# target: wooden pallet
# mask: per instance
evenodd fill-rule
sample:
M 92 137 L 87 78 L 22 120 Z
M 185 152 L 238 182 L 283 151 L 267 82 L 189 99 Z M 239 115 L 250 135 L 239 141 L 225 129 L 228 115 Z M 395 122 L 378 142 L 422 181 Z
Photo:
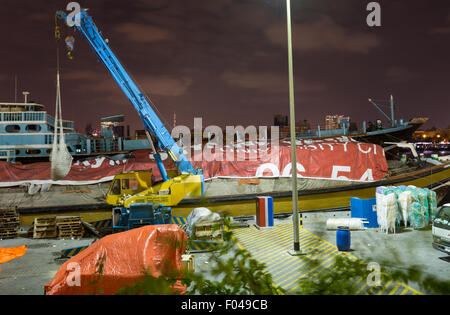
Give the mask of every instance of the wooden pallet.
M 58 232 L 58 236 L 60 239 L 75 238 L 82 238 L 84 233 L 84 228 L 82 224 L 81 216 L 61 216 L 56 218 L 56 224 Z
M 84 234 L 84 230 L 83 227 L 74 229 L 68 228 L 62 229 L 58 228 L 58 238 L 63 239 L 82 238 Z
M 17 227 L 15 226 L 20 226 L 20 223 L 19 216 L 14 216 L 16 217 L 0 218 L 0 228 L 4 227 L 8 227 L 12 226 Z
M 79 216 L 57 216 L 56 219 L 57 224 L 63 225 L 66 224 L 81 224 L 81 217 Z
M 223 240 L 223 222 L 221 221 L 209 221 L 207 222 L 200 222 L 195 224 L 194 227 L 194 235 L 195 239 L 200 240 L 220 241 Z
M 16 210 L 17 209 L 14 209 L 8 208 L 10 209 L 0 209 L 0 239 L 6 239 L 17 238 L 20 225 L 20 223 L 19 217 Z
M 17 212 L 15 208 L 0 208 L 0 217 L 7 216 L 11 216 L 9 215 L 16 216 L 17 214 Z
M 40 218 L 35 218 L 34 225 L 33 234 L 33 238 L 38 239 L 56 238 L 57 234 L 56 219 L 56 217 L 44 217 Z
M 0 239 L 10 239 L 18 237 L 18 228 L 10 228 L 6 229 L 0 229 Z

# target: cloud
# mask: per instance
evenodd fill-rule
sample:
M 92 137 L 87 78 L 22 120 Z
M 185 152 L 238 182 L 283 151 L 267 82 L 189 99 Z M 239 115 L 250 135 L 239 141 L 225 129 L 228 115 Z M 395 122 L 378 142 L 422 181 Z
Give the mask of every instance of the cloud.
M 126 35 L 126 38 L 132 41 L 140 43 L 146 43 L 157 42 L 166 40 L 170 40 L 173 36 L 170 31 L 156 26 L 146 24 L 132 23 L 123 23 L 114 28 L 115 31 L 123 35 Z
M 28 16 L 29 19 L 36 22 L 41 22 L 52 21 L 54 18 L 54 14 L 46 12 L 47 13 L 37 12 L 29 15 Z
M 288 91 L 288 76 L 272 73 L 240 73 L 231 71 L 227 71 L 221 76 L 228 84 L 242 88 L 249 89 L 259 89 L 274 92 L 284 92 Z M 311 82 L 301 79 L 295 79 L 295 90 L 303 92 L 316 92 L 324 90 L 325 86 L 323 84 L 315 82 Z
M 450 26 L 446 27 L 441 27 L 432 29 L 431 32 L 433 34 L 450 34 Z
M 386 79 L 388 82 L 395 83 L 405 82 L 408 81 L 413 80 L 419 77 L 419 75 L 414 71 L 404 67 L 395 66 L 390 68 L 386 71 Z
M 339 25 L 327 16 L 324 16 L 312 22 L 305 23 L 298 25 L 293 25 L 292 31 L 293 33 L 293 45 L 295 50 L 300 51 L 334 51 L 356 53 L 367 53 L 374 48 L 380 46 L 381 41 L 377 36 L 363 32 L 354 31 L 343 26 Z M 266 35 L 270 42 L 280 45 L 287 46 L 286 24 L 278 24 L 269 26 L 265 31 Z
M 431 29 L 430 33 L 433 34 L 450 34 L 450 15 L 449 13 L 446 20 L 446 24 L 448 25 L 442 27 L 438 27 Z

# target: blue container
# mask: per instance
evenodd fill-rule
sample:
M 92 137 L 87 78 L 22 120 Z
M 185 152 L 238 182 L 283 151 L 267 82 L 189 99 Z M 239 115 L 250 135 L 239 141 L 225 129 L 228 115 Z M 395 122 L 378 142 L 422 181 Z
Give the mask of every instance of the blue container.
M 351 218 L 361 218 L 369 222 L 363 225 L 367 228 L 378 228 L 377 213 L 372 206 L 376 205 L 376 198 L 368 199 L 351 198 Z
M 350 229 L 347 227 L 338 227 L 336 235 L 336 243 L 339 251 L 349 251 L 351 246 L 351 236 Z

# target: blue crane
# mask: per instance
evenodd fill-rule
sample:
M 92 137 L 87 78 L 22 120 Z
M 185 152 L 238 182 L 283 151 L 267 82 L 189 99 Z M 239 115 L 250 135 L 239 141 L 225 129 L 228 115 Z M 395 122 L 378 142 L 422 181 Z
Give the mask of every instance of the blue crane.
M 151 106 L 151 101 L 128 74 L 105 40 L 92 19 L 87 13 L 86 9 L 80 10 L 80 21 L 79 25 L 74 25 L 84 36 L 87 39 L 97 55 L 107 68 L 128 99 L 133 105 L 140 116 L 145 128 L 151 132 L 157 140 L 159 148 L 168 154 L 175 164 L 181 174 L 200 174 L 185 157 L 182 150 L 173 138 Z M 150 136 L 149 141 L 155 153 L 154 157 L 162 177 L 164 181 L 169 180 L 168 176 L 160 155 L 156 149 Z M 63 11 L 58 11 L 56 16 L 67 22 L 67 14 Z
M 204 192 L 204 181 L 202 170 L 195 170 L 191 163 L 185 157 L 182 150 L 177 144 L 156 113 L 149 98 L 142 91 L 128 74 L 118 59 L 109 47 L 107 43 L 91 18 L 85 9 L 79 13 L 79 23 L 74 25 L 84 36 L 139 114 L 146 130 L 148 139 L 154 152 L 154 157 L 163 180 L 157 183 L 153 183 L 151 171 L 140 171 L 116 175 L 108 192 L 106 202 L 113 206 L 113 228 L 130 229 L 149 224 L 170 224 L 171 220 L 172 206 L 176 206 L 183 199 L 187 196 L 192 197 L 202 196 Z M 167 153 L 176 166 L 180 174 L 172 178 L 169 177 L 157 148 Z M 68 15 L 63 11 L 58 11 L 56 17 L 65 20 L 67 24 Z M 73 40 L 69 40 L 69 58 L 73 47 Z M 157 147 L 155 147 L 151 133 L 157 141 Z M 59 35 L 59 27 L 57 26 L 57 39 Z

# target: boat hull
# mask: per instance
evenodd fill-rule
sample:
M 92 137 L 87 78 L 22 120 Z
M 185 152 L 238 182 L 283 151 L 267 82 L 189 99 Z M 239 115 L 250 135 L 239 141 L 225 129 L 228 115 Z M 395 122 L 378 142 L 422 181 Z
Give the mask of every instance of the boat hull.
M 386 180 L 368 183 L 345 183 L 341 186 L 333 184 L 329 187 L 299 190 L 299 210 L 303 212 L 314 211 L 325 211 L 330 209 L 345 208 L 350 207 L 350 198 L 355 197 L 363 199 L 373 198 L 377 187 L 395 185 L 412 185 L 424 188 L 434 188 L 450 181 L 450 167 L 438 166 L 393 177 Z M 222 196 L 212 193 L 203 199 L 185 199 L 177 206 L 173 208 L 173 216 L 187 217 L 194 208 L 205 207 L 213 211 L 223 213 L 233 217 L 252 216 L 256 214 L 256 196 L 272 196 L 274 200 L 274 214 L 292 213 L 292 193 L 288 190 L 277 192 L 271 191 L 254 191 L 253 193 L 237 194 Z M 60 215 L 81 215 L 86 222 L 92 222 L 111 218 L 112 207 L 104 203 L 101 196 L 104 187 L 92 198 L 96 203 L 87 199 L 85 203 L 69 204 L 47 207 L 36 204 L 32 207 L 19 207 L 19 211 L 22 225 L 32 225 L 36 217 Z M 229 184 L 239 186 L 239 179 L 234 179 L 235 183 Z M 5 192 L 2 198 L 8 198 Z M 241 191 L 245 191 L 244 183 Z M 256 185 L 255 182 L 251 183 L 247 185 Z M 209 185 L 216 185 L 212 181 Z M 104 182 L 105 187 L 109 184 Z

